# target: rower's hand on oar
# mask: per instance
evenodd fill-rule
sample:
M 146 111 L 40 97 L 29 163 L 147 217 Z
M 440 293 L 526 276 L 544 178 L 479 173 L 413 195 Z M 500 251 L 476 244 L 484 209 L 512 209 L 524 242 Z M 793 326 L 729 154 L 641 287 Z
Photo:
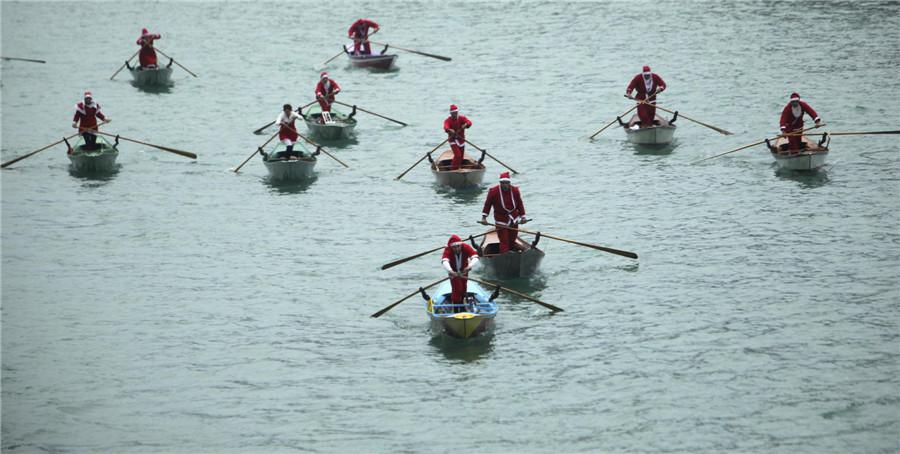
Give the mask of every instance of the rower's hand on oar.
M 72 128 L 76 128 L 77 130 L 78 126 L 76 122 L 75 122 L 72 123 Z
M 484 225 L 489 225 L 489 223 L 487 221 L 486 217 L 482 217 L 482 219 L 477 223 Z

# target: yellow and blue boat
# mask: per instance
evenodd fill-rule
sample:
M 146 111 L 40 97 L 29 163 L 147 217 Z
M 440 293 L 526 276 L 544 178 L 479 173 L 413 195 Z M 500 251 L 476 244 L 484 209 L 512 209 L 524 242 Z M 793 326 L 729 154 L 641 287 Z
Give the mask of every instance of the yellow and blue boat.
M 496 315 L 499 309 L 499 305 L 493 301 L 494 297 L 482 287 L 472 281 L 468 281 L 466 300 L 461 304 L 451 304 L 451 285 L 449 281 L 445 281 L 436 290 L 433 297 L 429 298 L 426 304 L 426 310 L 432 325 L 432 331 L 436 334 L 444 333 L 450 336 L 465 339 L 488 333 L 493 330 Z

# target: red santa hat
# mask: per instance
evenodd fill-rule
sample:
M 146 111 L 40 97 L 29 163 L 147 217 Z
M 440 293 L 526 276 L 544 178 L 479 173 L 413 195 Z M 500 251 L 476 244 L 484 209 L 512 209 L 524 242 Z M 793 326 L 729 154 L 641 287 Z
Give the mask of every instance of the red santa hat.
M 320 79 L 322 78 L 326 78 L 328 77 L 328 73 L 326 72 L 322 72 L 320 75 Z
M 450 108 L 450 112 L 452 113 L 454 112 L 458 112 L 459 109 L 458 108 L 455 104 L 451 104 Z
M 456 246 L 461 246 L 463 243 L 462 239 L 457 235 L 453 234 L 449 239 L 447 243 L 448 248 L 449 247 Z
M 800 100 L 800 96 L 798 93 L 794 92 L 790 95 L 790 101 L 798 101 Z
M 510 177 L 510 173 L 508 171 L 500 174 L 499 182 L 509 182 L 511 181 Z
M 145 36 L 150 34 L 148 29 L 146 28 L 142 28 L 141 36 Z
M 92 98 L 92 93 L 89 91 L 85 91 L 84 94 L 84 98 Z
M 646 73 L 650 73 L 651 71 L 649 65 L 644 65 L 642 69 L 642 72 Z

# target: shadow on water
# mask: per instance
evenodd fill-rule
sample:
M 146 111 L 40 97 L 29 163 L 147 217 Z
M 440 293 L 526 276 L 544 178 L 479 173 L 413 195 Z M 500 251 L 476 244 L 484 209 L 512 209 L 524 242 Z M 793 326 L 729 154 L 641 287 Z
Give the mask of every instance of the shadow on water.
M 468 339 L 459 339 L 443 334 L 435 335 L 430 339 L 429 344 L 445 356 L 449 360 L 468 362 L 474 362 L 480 360 L 492 351 L 492 346 L 493 332 Z
M 350 137 L 339 139 L 323 139 L 315 135 L 311 134 L 307 137 L 318 143 L 327 149 L 335 148 L 339 149 L 358 144 L 359 142 L 354 133 L 349 136 Z
M 303 193 L 311 187 L 319 177 L 313 176 L 312 178 L 298 181 L 292 181 L 272 180 L 265 176 L 263 180 L 267 186 L 271 188 L 273 193 L 276 193 L 284 195 L 299 194 Z
M 481 198 L 484 187 L 481 185 L 470 188 L 462 189 L 455 189 L 437 184 L 433 184 L 437 193 L 454 202 L 469 203 L 481 200 Z
M 677 140 L 674 140 L 668 144 L 660 145 L 632 144 L 635 151 L 634 154 L 637 155 L 660 156 L 671 154 L 677 146 Z
M 787 180 L 797 182 L 801 188 L 808 189 L 813 189 L 821 187 L 825 185 L 830 181 L 826 169 L 822 168 L 817 170 L 806 170 L 802 171 L 798 170 L 789 170 L 778 168 L 775 171 L 776 177 L 782 180 Z
M 69 166 L 69 175 L 85 182 L 85 186 L 97 187 L 102 186 L 113 180 L 121 168 L 121 164 L 117 163 L 111 171 L 94 171 L 76 170 L 71 166 Z
M 141 85 L 136 83 L 132 80 L 132 85 L 140 91 L 145 93 L 152 94 L 167 94 L 172 92 L 172 84 L 167 85 L 151 86 Z

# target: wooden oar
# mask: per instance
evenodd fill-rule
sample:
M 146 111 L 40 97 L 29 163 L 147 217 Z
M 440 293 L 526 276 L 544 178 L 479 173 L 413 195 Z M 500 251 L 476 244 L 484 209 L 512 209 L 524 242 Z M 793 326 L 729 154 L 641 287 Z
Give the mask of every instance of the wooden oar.
M 486 286 L 494 287 L 494 288 L 498 287 L 502 290 L 512 294 L 536 303 L 554 312 L 562 312 L 563 309 L 550 304 L 546 303 L 534 298 L 519 292 L 498 285 L 498 284 L 485 281 L 472 277 L 468 277 L 468 279 L 477 282 Z
M 495 227 L 497 229 L 504 229 L 515 230 L 524 233 L 534 235 L 540 233 L 541 237 L 545 237 L 569 243 L 587 247 L 606 252 L 634 259 L 638 259 L 638 255 L 632 252 L 605 247 L 588 243 L 581 242 L 552 235 L 542 232 L 535 232 L 519 228 L 515 228 L 484 222 L 478 222 L 484 225 Z
M 432 150 L 425 154 L 417 161 L 405 171 L 397 177 L 396 176 L 395 180 L 400 180 L 403 176 L 414 168 L 430 154 L 446 143 L 447 143 L 450 138 L 446 139 L 438 145 L 433 148 Z
M 298 132 L 293 128 L 289 126 L 285 125 L 288 129 L 296 133 L 300 137 L 310 144 L 316 146 L 317 150 L 321 151 L 346 168 L 349 168 L 349 166 L 331 154 L 323 147 L 319 144 L 304 136 Z
M 155 50 L 159 51 L 159 53 L 173 61 L 174 63 L 183 69 L 194 77 L 197 78 L 198 76 L 194 73 L 169 56 L 162 51 L 161 49 L 155 48 Z
M 804 132 L 821 127 L 825 125 L 823 122 L 822 124 L 816 125 L 810 128 L 803 129 L 802 131 L 795 133 L 780 134 L 778 136 L 753 143 L 716 155 L 691 162 L 692 165 L 708 160 L 723 156 L 732 153 L 756 146 L 764 143 L 768 140 L 775 140 L 781 137 L 787 137 L 791 135 L 802 135 Z
M 251 159 L 277 136 L 278 136 L 279 132 L 274 133 L 268 140 L 261 145 L 244 161 L 236 168 L 232 170 L 236 173 Z
M 121 66 L 110 78 L 110 80 L 114 79 L 114 78 L 121 70 L 125 68 L 130 61 L 136 56 L 137 56 L 140 51 L 138 50 L 130 57 L 126 61 L 126 63 Z
M 255 134 L 261 134 L 263 130 L 264 130 L 271 126 L 275 123 L 275 120 L 272 121 L 252 132 Z M 306 108 L 317 102 L 317 100 L 313 100 L 313 101 L 299 108 L 301 110 Z
M 29 59 L 25 58 L 9 57 L 0 57 L 0 59 L 4 60 L 21 61 L 39 63 L 45 63 L 47 62 L 43 60 Z
M 38 153 L 61 143 L 67 140 L 80 135 L 77 133 L 55 142 L 31 152 L 22 156 L 15 158 L 0 165 L 0 168 L 5 168 L 10 165 L 34 155 Z
M 693 119 L 679 112 L 679 117 L 683 118 L 706 127 L 716 131 L 724 135 L 733 135 L 733 133 L 718 127 L 704 123 L 695 119 Z M 676 113 L 660 106 L 644 100 L 639 100 L 625 94 L 625 97 L 633 100 L 641 104 L 645 104 L 653 106 L 658 109 L 671 114 L 675 114 Z
M 356 109 L 363 112 L 385 119 L 399 124 L 403 126 L 408 126 L 407 123 L 402 122 L 370 111 L 364 109 L 357 106 L 356 105 Z M 335 100 L 334 99 L 333 103 L 345 106 L 346 107 L 353 108 L 354 106 Z
M 591 141 L 595 136 L 597 136 L 598 135 L 606 129 L 611 126 L 617 122 L 619 117 L 620 118 L 626 115 L 638 107 L 635 105 L 612 121 L 590 136 Z
M 406 262 L 423 256 L 428 254 L 445 248 L 447 246 L 441 246 L 436 248 L 404 258 L 393 261 L 386 264 L 381 267 L 381 270 L 385 270 Z M 486 235 L 495 231 L 495 228 L 486 232 L 476 235 L 472 236 L 473 239 L 481 237 Z
M 193 159 L 197 159 L 197 155 L 193 153 L 168 147 L 153 144 L 141 141 L 134 139 L 127 138 L 119 135 L 98 131 L 92 131 L 93 134 L 98 134 L 107 136 L 112 137 L 117 137 L 124 140 L 148 146 L 176 154 Z
M 490 154 L 484 149 L 477 146 L 466 139 L 463 140 L 467 143 L 479 151 L 483 152 L 484 154 L 492 159 L 515 174 L 519 174 L 516 170 L 510 167 Z
M 408 299 L 420 293 L 417 289 L 416 291 L 408 295 L 386 307 L 371 315 L 372 318 L 377 318 L 392 309 L 396 306 Z M 434 282 L 422 288 L 422 290 L 426 290 L 447 280 L 451 278 L 447 277 L 440 280 Z
M 810 136 L 818 136 L 826 134 L 830 136 L 836 136 L 859 135 L 872 135 L 895 134 L 900 134 L 900 129 L 895 131 L 871 131 L 849 132 L 831 132 L 808 134 L 804 134 Z M 795 134 L 787 134 L 784 136 L 793 135 L 797 135 Z
M 379 42 L 375 42 L 370 40 L 369 42 L 375 44 L 383 45 L 392 47 L 396 49 L 417 54 L 437 59 L 445 61 L 451 61 L 452 59 L 448 57 L 432 54 L 414 50 L 402 48 L 397 46 Z

